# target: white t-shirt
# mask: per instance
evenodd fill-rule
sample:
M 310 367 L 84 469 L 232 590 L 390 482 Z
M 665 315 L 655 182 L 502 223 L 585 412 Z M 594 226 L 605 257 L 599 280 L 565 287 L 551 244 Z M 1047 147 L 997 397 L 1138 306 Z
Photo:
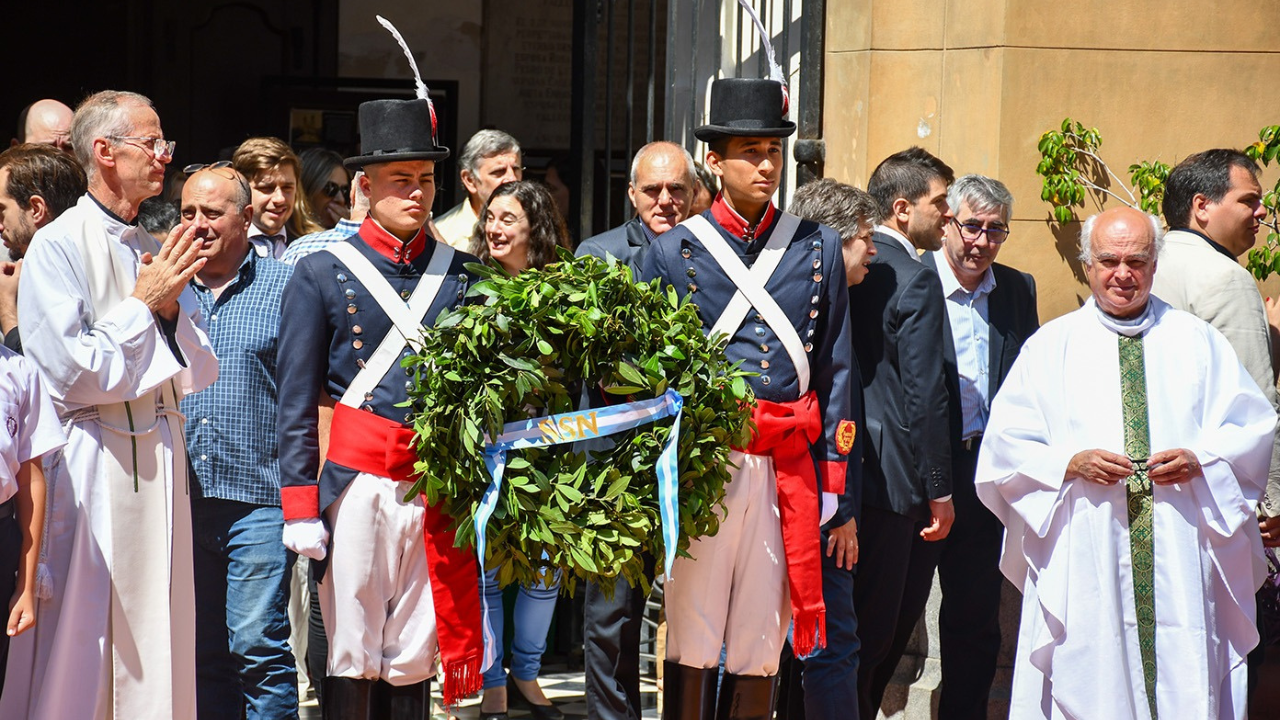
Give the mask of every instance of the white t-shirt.
M 17 476 L 20 464 L 58 449 L 65 445 L 66 439 L 50 397 L 41 381 L 33 364 L 22 356 L 0 345 L 0 502 L 5 502 L 16 495 L 18 489 Z

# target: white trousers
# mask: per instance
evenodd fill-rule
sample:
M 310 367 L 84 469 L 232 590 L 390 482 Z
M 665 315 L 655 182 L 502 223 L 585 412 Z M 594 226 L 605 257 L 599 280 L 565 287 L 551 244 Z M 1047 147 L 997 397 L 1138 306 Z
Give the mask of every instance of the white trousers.
M 781 650 L 790 624 L 790 600 L 778 507 L 775 472 L 772 458 L 732 451 L 729 461 L 738 466 L 726 487 L 725 512 L 716 535 L 695 539 L 688 550 L 693 559 L 678 557 L 664 587 L 668 627 L 666 659 L 695 668 L 717 668 L 723 644 L 726 652 L 725 671 L 736 675 L 769 676 L 777 674 Z
M 325 628 L 329 638 L 328 676 L 384 680 L 401 687 L 430 679 L 435 673 L 437 634 L 424 540 L 424 508 L 421 496 L 406 504 L 402 499 L 411 484 L 361 472 L 325 513 L 332 532 L 327 573 L 318 586 Z

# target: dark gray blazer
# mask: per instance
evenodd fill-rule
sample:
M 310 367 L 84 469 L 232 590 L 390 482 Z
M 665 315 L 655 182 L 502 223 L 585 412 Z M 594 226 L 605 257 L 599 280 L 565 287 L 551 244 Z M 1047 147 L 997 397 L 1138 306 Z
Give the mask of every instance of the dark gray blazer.
M 988 404 L 994 398 L 1016 359 L 1024 342 L 1039 328 L 1035 281 L 1031 275 L 999 263 L 994 263 L 991 267 L 996 285 L 988 298 L 989 346 L 989 359 Z M 949 426 L 954 458 L 956 449 L 962 441 L 962 418 L 956 353 L 950 323 L 944 323 L 945 342 L 943 346 L 947 388 L 951 402 Z M 952 481 L 972 483 L 974 477 L 955 474 Z M 933 253 L 926 253 L 924 259 L 929 267 L 936 268 Z
M 575 253 L 576 258 L 590 255 L 606 261 L 611 257 L 631 268 L 633 278 L 638 278 L 644 254 L 650 243 L 639 216 L 636 216 L 622 225 L 587 239 L 580 244 Z
M 861 376 L 867 422 L 863 472 L 863 504 L 927 522 L 932 515 L 927 501 L 951 495 L 950 405 L 945 378 L 943 345 L 947 323 L 945 304 L 937 272 L 911 256 L 896 239 L 877 232 L 873 238 L 877 250 L 864 281 L 849 288 L 853 344 Z

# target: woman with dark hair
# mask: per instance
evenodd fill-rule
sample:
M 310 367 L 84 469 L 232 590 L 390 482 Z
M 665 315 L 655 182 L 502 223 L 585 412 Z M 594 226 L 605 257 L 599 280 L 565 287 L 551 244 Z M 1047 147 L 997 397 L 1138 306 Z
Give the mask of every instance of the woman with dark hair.
M 509 696 L 522 700 L 535 720 L 563 720 L 564 714 L 547 699 L 537 680 L 558 593 L 558 579 L 532 587 L 520 587 L 514 607 L 512 653 L 509 678 L 502 666 L 503 610 L 502 591 L 497 582 L 497 571 L 496 567 L 482 572 L 481 590 L 486 600 L 489 621 L 496 637 L 497 659 L 484 676 L 480 720 L 506 720 Z M 528 269 L 541 269 L 556 259 L 556 247 L 569 248 L 569 238 L 551 195 L 543 185 L 531 181 L 517 181 L 501 185 L 495 189 L 479 215 L 480 222 L 472 239 L 472 252 L 485 262 L 496 264 L 513 276 Z
M 315 218 L 325 229 L 332 229 L 341 219 L 348 219 L 350 215 L 349 199 L 351 188 L 351 180 L 343 164 L 343 158 L 337 153 L 329 149 L 317 147 L 304 151 L 300 156 L 302 167 L 301 177 L 302 189 Z
M 501 185 L 495 189 L 479 215 L 480 220 L 472 239 L 471 252 L 485 262 L 495 262 L 513 276 L 526 269 L 541 269 L 556 259 L 556 246 L 571 250 L 568 232 L 549 191 L 541 184 L 531 181 L 518 181 Z

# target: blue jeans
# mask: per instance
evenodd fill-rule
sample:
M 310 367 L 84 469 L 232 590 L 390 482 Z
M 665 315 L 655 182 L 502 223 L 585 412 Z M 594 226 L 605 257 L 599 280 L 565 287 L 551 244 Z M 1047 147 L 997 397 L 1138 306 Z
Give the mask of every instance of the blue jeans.
M 853 601 L 854 572 L 837 566 L 834 558 L 827 555 L 828 532 L 824 527 L 821 533 L 821 567 L 824 601 L 826 608 L 826 646 L 803 661 L 803 684 L 805 717 L 814 720 L 834 718 L 857 720 L 859 716 L 857 688 L 860 644 L 857 618 Z
M 293 653 L 288 643 L 290 626 L 287 615 L 290 571 L 296 556 L 281 544 L 283 522 L 282 509 L 219 499 L 192 497 L 196 607 L 197 704 L 200 720 L 245 719 L 250 720 L 296 720 L 298 716 L 297 678 Z
M 519 589 L 512 618 L 513 629 L 511 673 L 516 679 L 524 681 L 536 679 L 540 670 L 542 656 L 546 648 L 548 634 L 555 610 L 559 584 L 558 578 L 550 584 Z M 504 630 L 503 593 L 496 580 L 497 568 L 483 573 L 481 580 L 481 590 L 487 602 L 489 621 L 495 636 L 496 658 L 493 664 L 483 675 L 483 689 L 506 685 L 506 672 L 502 667 Z

